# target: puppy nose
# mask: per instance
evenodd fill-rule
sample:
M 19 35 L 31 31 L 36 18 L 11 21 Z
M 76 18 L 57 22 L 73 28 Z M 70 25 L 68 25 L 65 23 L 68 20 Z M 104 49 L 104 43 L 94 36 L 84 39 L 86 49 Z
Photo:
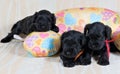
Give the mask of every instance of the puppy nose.
M 70 52 L 66 52 L 66 55 L 70 55 L 72 53 Z
M 97 46 L 94 45 L 91 47 L 95 48 Z

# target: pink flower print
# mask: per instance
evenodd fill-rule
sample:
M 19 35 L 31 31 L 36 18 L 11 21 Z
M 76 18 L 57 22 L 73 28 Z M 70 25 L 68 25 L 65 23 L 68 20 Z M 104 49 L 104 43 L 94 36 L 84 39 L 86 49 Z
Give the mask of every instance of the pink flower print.
M 64 24 L 60 24 L 58 25 L 60 32 L 59 30 L 60 34 L 61 34 L 66 31 L 66 26 Z
M 44 38 L 49 36 L 49 34 L 47 33 L 42 33 L 41 32 L 40 37 Z
M 41 54 L 40 49 L 39 47 L 35 47 L 35 49 L 34 47 L 32 51 L 36 53 L 38 55 L 40 55 Z
M 106 21 L 109 20 L 114 14 L 114 13 L 109 11 L 106 11 L 102 12 L 103 18 L 101 19 Z
M 64 17 L 64 12 L 62 11 L 63 12 L 59 12 L 55 15 L 57 15 L 57 17 Z
M 36 52 L 40 52 L 40 48 L 39 47 L 35 47 L 35 49 L 34 47 L 32 51 Z

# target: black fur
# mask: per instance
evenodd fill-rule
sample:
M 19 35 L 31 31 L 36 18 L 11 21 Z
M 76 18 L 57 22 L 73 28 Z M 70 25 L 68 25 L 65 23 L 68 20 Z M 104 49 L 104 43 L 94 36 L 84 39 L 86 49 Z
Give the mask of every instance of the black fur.
M 87 39 L 87 41 L 84 55 L 81 57 L 83 57 L 82 62 L 83 65 L 87 65 L 91 63 L 91 56 L 93 55 L 95 58 L 97 55 L 98 62 L 97 63 L 101 65 L 109 65 L 109 58 L 107 52 L 106 43 L 105 45 L 105 40 L 110 40 L 111 36 L 111 28 L 109 26 L 105 25 L 104 24 L 99 22 L 94 22 L 96 23 L 89 24 L 85 26 L 84 33 Z
M 56 32 L 60 31 L 59 30 L 57 26 L 55 26 L 56 20 L 55 15 L 50 12 L 46 10 L 42 10 L 38 12 L 37 12 L 33 15 L 27 17 L 19 21 L 15 24 L 13 26 L 11 30 L 11 34 L 10 32 L 6 37 L 1 40 L 2 43 L 5 43 L 11 41 L 13 39 L 13 35 L 16 34 L 18 35 L 22 33 L 23 34 L 27 35 L 32 32 L 35 31 L 39 32 L 43 32 L 47 31 L 52 30 Z
M 85 39 L 86 41 L 84 34 L 81 33 L 77 31 L 72 30 L 64 33 L 63 34 L 61 37 L 61 47 L 60 58 L 62 59 L 63 63 L 64 66 L 67 67 L 72 67 L 76 64 L 80 64 L 80 58 L 78 58 L 75 62 L 74 60 L 76 56 L 83 48 L 85 44 Z

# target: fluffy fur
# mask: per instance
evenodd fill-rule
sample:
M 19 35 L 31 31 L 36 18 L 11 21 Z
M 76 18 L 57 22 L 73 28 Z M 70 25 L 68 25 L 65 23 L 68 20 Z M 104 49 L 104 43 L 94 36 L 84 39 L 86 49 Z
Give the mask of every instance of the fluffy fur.
M 83 57 L 82 62 L 83 65 L 87 65 L 91 63 L 91 56 L 93 55 L 94 56 L 97 61 L 98 59 L 98 62 L 97 63 L 101 65 L 109 65 L 109 58 L 107 52 L 106 43 L 105 45 L 105 40 L 110 40 L 111 36 L 111 28 L 109 26 L 105 25 L 104 24 L 99 22 L 97 22 L 90 24 L 86 25 L 84 29 L 84 33 L 87 39 L 87 41 L 84 55 L 81 57 Z
M 77 31 L 72 30 L 64 33 L 63 34 L 61 37 L 61 47 L 60 58 L 62 59 L 63 63 L 64 66 L 67 67 L 72 67 L 76 64 L 80 64 L 80 58 L 78 58 L 75 62 L 74 60 L 77 54 L 83 49 L 85 44 L 85 39 L 86 41 L 84 34 L 81 33 Z
M 59 30 L 57 26 L 55 26 L 56 20 L 55 15 L 50 12 L 46 10 L 42 10 L 38 12 L 37 12 L 33 15 L 27 17 L 21 20 L 14 24 L 12 28 L 10 33 L 4 38 L 0 41 L 3 43 L 5 43 L 11 41 L 13 39 L 13 35 L 16 34 L 16 35 L 23 34 L 27 35 L 32 32 L 35 31 L 39 32 L 43 32 L 47 31 L 52 30 L 56 32 L 60 31 Z

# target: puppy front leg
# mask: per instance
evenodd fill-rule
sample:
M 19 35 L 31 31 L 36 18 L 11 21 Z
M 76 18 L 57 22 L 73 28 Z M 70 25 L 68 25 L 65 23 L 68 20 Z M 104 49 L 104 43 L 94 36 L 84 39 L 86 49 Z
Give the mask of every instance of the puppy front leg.
M 106 66 L 104 65 L 109 65 L 109 58 L 107 53 L 107 49 L 105 52 L 105 48 L 101 53 L 98 61 L 98 64 L 101 65 Z
M 87 52 L 86 52 L 82 55 L 81 55 L 80 59 L 78 59 L 80 63 L 80 65 L 87 65 L 91 64 L 91 54 Z
M 60 56 L 61 60 L 62 59 L 64 67 L 74 67 L 75 65 L 74 61 L 72 60 L 74 59 L 70 59 L 65 57 L 61 55 Z

